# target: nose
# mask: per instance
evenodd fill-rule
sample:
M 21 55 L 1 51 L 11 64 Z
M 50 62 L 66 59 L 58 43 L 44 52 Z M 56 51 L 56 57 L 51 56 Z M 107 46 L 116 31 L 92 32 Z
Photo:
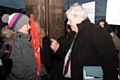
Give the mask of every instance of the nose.
M 70 23 L 68 19 L 67 24 L 68 26 Z
M 28 23 L 28 27 L 30 30 L 31 27 Z

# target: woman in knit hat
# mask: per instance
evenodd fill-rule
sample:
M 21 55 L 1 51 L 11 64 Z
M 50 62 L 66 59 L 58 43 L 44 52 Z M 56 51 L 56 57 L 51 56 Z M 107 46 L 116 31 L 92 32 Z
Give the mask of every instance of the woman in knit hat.
M 29 32 L 30 28 L 29 21 L 30 21 L 29 17 L 24 14 L 20 13 L 14 13 L 10 15 L 5 14 L 2 16 L 2 20 L 4 23 L 8 23 L 8 26 L 4 27 L 1 32 L 3 37 L 5 38 L 4 41 L 5 44 L 10 44 L 12 45 L 12 49 L 11 54 L 9 58 L 9 61 L 6 62 L 9 62 L 9 66 L 8 63 L 6 63 L 8 68 L 7 69 L 7 73 L 6 80 L 41 80 L 39 76 L 37 74 L 37 70 L 35 58 L 34 52 L 31 44 L 30 39 L 31 38 Z

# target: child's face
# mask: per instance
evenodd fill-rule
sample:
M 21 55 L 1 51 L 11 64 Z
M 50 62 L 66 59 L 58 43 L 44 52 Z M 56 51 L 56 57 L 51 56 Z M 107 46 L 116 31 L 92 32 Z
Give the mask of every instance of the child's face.
M 25 24 L 22 28 L 17 31 L 27 34 L 28 34 L 30 29 L 30 25 L 29 24 Z

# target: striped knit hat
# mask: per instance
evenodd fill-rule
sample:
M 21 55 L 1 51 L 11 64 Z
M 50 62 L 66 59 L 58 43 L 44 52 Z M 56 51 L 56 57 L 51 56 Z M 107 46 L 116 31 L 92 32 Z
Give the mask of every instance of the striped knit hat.
M 24 14 L 20 13 L 14 13 L 10 15 L 6 14 L 5 13 L 2 17 L 2 21 L 5 23 L 8 23 L 8 27 L 13 30 L 17 32 L 18 30 L 22 28 L 25 24 L 29 23 L 29 19 L 30 21 L 29 17 Z

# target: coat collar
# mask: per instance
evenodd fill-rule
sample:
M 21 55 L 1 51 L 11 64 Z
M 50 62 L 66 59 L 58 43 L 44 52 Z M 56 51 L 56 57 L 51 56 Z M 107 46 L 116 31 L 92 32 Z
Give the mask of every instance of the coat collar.
M 78 26 L 78 32 L 85 28 L 85 27 L 89 22 L 90 24 L 90 20 L 88 18 L 86 19 L 80 23 L 76 25 Z
M 26 34 L 19 32 L 17 32 L 16 40 L 17 39 L 18 40 L 22 40 L 28 42 L 29 42 L 31 37 L 30 34 Z

